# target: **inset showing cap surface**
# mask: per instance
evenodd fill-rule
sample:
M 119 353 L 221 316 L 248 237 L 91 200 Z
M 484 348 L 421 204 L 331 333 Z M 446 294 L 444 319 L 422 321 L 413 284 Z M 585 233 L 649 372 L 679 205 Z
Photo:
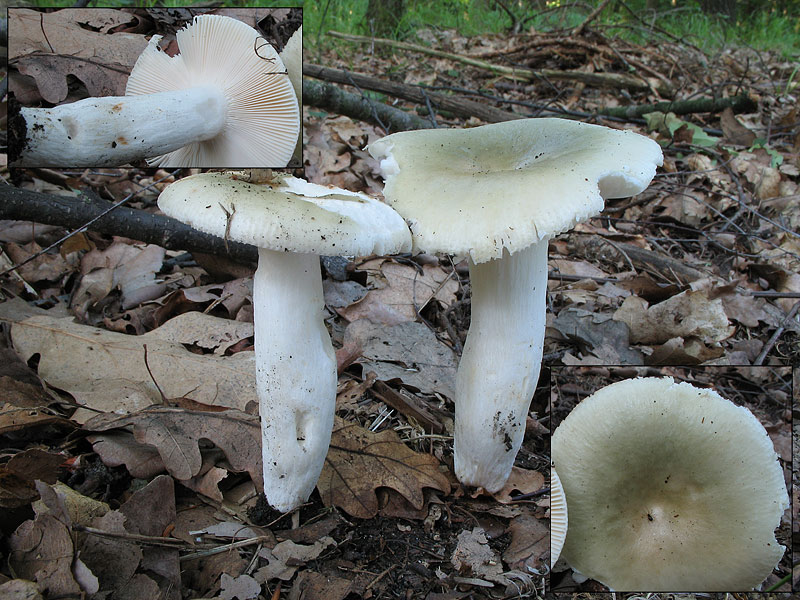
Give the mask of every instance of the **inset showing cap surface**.
M 773 535 L 789 502 L 782 471 L 769 436 L 751 412 L 719 396 L 716 392 L 660 377 L 624 380 L 601 389 L 577 405 L 552 435 L 552 457 L 569 503 L 569 529 L 562 555 L 574 569 L 618 591 L 652 592 L 747 591 L 760 584 L 773 570 L 785 551 Z

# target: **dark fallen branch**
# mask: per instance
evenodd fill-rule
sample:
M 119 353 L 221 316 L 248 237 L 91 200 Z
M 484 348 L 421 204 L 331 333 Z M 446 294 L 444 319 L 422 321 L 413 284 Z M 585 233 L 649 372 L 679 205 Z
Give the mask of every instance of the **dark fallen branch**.
M 435 108 L 447 111 L 456 116 L 464 118 L 476 117 L 488 123 L 493 123 L 523 118 L 526 116 L 517 114 L 482 103 L 429 91 L 417 86 L 383 80 L 363 74 L 325 67 L 308 63 L 303 63 L 303 75 L 318 79 L 362 88 L 379 92 L 421 104 L 425 104 L 427 99 Z
M 387 81 L 367 75 L 306 63 L 302 66 L 304 75 L 323 80 L 379 92 L 423 105 L 429 102 L 435 107 L 461 118 L 476 117 L 488 123 L 508 121 L 534 115 L 522 115 L 474 101 L 432 91 L 424 87 Z M 678 115 L 706 112 L 719 112 L 729 107 L 738 113 L 754 112 L 757 107 L 753 100 L 745 94 L 728 98 L 702 98 L 678 101 L 667 101 L 653 104 L 603 108 L 596 113 L 586 113 L 555 108 L 540 116 L 569 116 L 587 119 L 600 115 L 622 120 L 636 120 L 646 113 L 657 111 L 672 112 Z M 338 112 L 358 119 L 357 113 L 366 112 L 362 104 L 368 102 L 358 95 L 350 94 L 351 98 L 341 103 L 342 109 L 356 108 L 355 112 Z M 409 114 L 400 111 L 399 121 L 392 120 L 396 125 L 394 130 L 400 130 Z M 326 94 L 348 94 L 333 86 L 325 86 Z M 532 103 L 517 102 L 521 105 L 539 110 L 544 106 Z M 379 103 L 372 102 L 393 112 L 398 110 Z M 430 124 L 423 120 L 419 128 L 429 128 Z M 474 91 L 460 90 L 464 93 L 482 94 Z M 324 105 L 312 104 L 324 108 L 335 109 Z M 492 97 L 496 102 L 504 99 Z M 375 122 L 374 118 L 364 120 Z
M 228 242 L 228 252 L 222 238 L 203 233 L 172 218 L 124 207 L 118 207 L 92 224 L 91 229 L 101 233 L 126 237 L 158 245 L 170 250 L 183 250 L 229 257 L 240 262 L 257 262 L 257 251 L 255 247 L 235 242 Z M 107 201 L 86 199 L 85 197 L 55 196 L 4 185 L 0 187 L 0 219 L 24 220 L 76 229 L 80 228 L 106 210 L 111 205 Z
M 600 13 L 604 10 L 605 6 L 608 4 L 609 0 L 603 0 L 587 17 L 581 24 L 573 29 L 571 34 L 573 37 L 577 37 L 581 35 L 587 26 L 589 24 L 598 17 Z
M 668 101 L 647 105 L 605 108 L 599 110 L 597 114 L 624 118 L 636 118 L 653 111 L 670 112 L 679 115 L 707 112 L 720 112 L 729 107 L 735 112 L 740 113 L 754 112 L 757 108 L 756 104 L 749 96 L 740 95 L 735 97 L 725 98 L 702 98 L 679 101 Z
M 355 43 L 368 43 L 382 45 L 402 50 L 430 55 L 455 61 L 488 71 L 496 75 L 519 81 L 534 81 L 538 79 L 561 81 L 581 82 L 587 85 L 597 87 L 606 87 L 639 91 L 650 91 L 652 87 L 660 94 L 669 98 L 675 91 L 663 81 L 649 82 L 639 77 L 621 73 L 566 71 L 551 69 L 540 69 L 534 70 L 521 67 L 511 67 L 489 63 L 481 60 L 413 44 L 380 38 L 375 38 L 329 31 L 328 34 L 336 38 Z
M 303 105 L 312 106 L 360 120 L 378 125 L 388 133 L 400 131 L 431 128 L 432 124 L 428 121 L 411 114 L 357 94 L 346 92 L 334 85 L 303 78 Z

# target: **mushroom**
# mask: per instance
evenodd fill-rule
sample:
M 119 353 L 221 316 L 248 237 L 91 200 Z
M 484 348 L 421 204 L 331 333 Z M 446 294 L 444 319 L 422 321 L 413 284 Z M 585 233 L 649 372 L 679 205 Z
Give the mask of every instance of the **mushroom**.
M 313 490 L 324 463 L 332 431 L 337 383 L 336 359 L 324 321 L 324 304 L 318 255 L 363 255 L 404 252 L 410 250 L 410 235 L 402 218 L 386 205 L 362 193 L 318 185 L 280 174 L 261 186 L 235 178 L 229 173 L 207 173 L 186 177 L 168 186 L 159 197 L 158 205 L 164 213 L 207 233 L 259 247 L 259 264 L 253 282 L 256 381 L 261 421 L 264 482 L 268 503 L 285 513 L 304 502 Z
M 550 560 L 551 570 L 559 558 L 567 534 L 568 526 L 568 513 L 566 499 L 563 487 L 555 469 L 551 467 L 551 491 L 550 514 L 551 549 Z
M 641 135 L 573 121 L 546 118 L 518 120 L 461 130 L 436 129 L 396 133 L 370 144 L 369 152 L 381 162 L 387 201 L 409 222 L 415 251 L 468 254 L 472 295 L 470 328 L 456 378 L 454 449 L 455 471 L 461 482 L 495 492 L 503 487 L 523 439 L 526 414 L 539 377 L 544 337 L 548 239 L 603 210 L 603 199 L 634 195 L 647 187 L 663 157 L 658 143 Z
M 154 35 L 132 69 L 126 88 L 126 96 L 91 98 L 51 108 L 21 108 L 9 128 L 13 135 L 14 166 L 85 166 L 120 165 L 147 157 L 150 165 L 173 167 L 285 166 L 291 157 L 299 132 L 299 110 L 293 88 L 280 57 L 255 29 L 233 18 L 215 15 L 200 15 L 176 35 L 181 54 L 171 57 L 158 48 L 159 35 Z
M 578 404 L 554 432 L 552 439 L 552 458 L 560 476 L 569 505 L 569 528 L 562 555 L 574 569 L 607 585 L 615 591 L 657 591 L 686 592 L 747 591 L 760 584 L 772 571 L 785 552 L 773 533 L 789 503 L 783 473 L 767 432 L 750 411 L 721 397 L 717 392 L 664 378 L 627 379 L 604 387 Z

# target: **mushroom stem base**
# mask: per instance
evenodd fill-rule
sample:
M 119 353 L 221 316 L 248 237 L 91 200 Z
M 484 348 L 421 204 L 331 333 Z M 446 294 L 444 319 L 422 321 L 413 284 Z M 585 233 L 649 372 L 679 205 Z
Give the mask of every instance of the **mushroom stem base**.
M 88 98 L 80 101 L 51 108 L 20 108 L 20 114 L 24 127 L 19 126 L 10 142 L 13 166 L 116 166 L 171 152 L 188 144 L 214 138 L 225 126 L 228 107 L 224 94 L 214 86 L 202 86 L 181 90 L 134 96 Z
M 470 278 L 472 291 L 471 324 L 456 378 L 456 399 L 454 445 L 455 473 L 462 483 L 495 492 L 503 487 L 509 475 L 524 435 L 527 412 L 538 380 L 544 339 L 548 240 L 544 240 L 514 254 L 479 264 L 470 263 Z
M 337 380 L 336 361 L 330 338 L 324 323 L 324 306 L 319 259 L 317 255 L 282 252 L 260 249 L 253 290 L 256 357 L 256 377 L 262 432 L 262 451 L 265 494 L 270 505 L 285 513 L 305 502 L 313 490 L 323 466 L 333 427 Z

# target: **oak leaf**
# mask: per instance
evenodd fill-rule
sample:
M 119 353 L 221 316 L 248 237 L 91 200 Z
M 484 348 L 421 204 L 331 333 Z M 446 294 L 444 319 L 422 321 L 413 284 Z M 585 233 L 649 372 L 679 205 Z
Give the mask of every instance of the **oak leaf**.
M 376 490 L 381 487 L 388 487 L 397 491 L 417 509 L 421 508 L 425 500 L 423 488 L 430 488 L 449 493 L 450 487 L 448 478 L 439 469 L 439 461 L 431 455 L 415 452 L 401 441 L 396 433 L 389 429 L 375 434 L 354 423 L 336 419 L 329 452 L 317 485 L 323 502 L 329 506 L 338 506 L 353 516 L 361 518 L 371 518 L 377 514 L 379 506 Z
M 234 471 L 247 471 L 260 490 L 264 487 L 261 466 L 261 437 L 258 417 L 235 410 L 220 412 L 195 411 L 171 407 L 153 406 L 132 414 L 123 416 L 112 414 L 99 415 L 87 421 L 84 428 L 90 431 L 107 431 L 113 429 L 132 427 L 136 441 L 156 448 L 168 472 L 178 480 L 187 480 L 197 475 L 202 468 L 202 457 L 199 446 L 200 438 L 209 440 L 222 450 Z

